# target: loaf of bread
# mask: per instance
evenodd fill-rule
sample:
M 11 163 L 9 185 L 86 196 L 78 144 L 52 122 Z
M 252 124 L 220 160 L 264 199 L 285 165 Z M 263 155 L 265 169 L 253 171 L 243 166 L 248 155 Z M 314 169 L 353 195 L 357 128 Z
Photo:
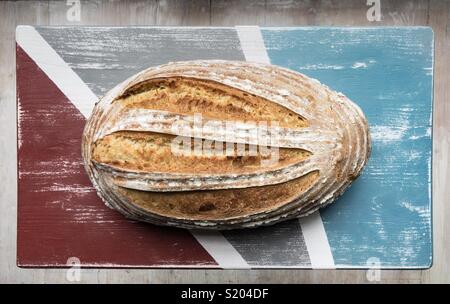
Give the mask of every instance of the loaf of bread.
M 110 206 L 130 218 L 156 224 L 190 228 L 215 229 L 232 229 L 267 225 L 291 218 L 305 216 L 330 203 L 340 195 L 360 173 L 367 161 L 370 153 L 370 139 L 367 122 L 360 108 L 342 94 L 333 91 L 316 80 L 299 73 L 272 65 L 243 62 L 213 60 L 177 62 L 147 69 L 128 79 L 111 90 L 97 103 L 84 131 L 82 149 L 86 170 L 100 197 Z

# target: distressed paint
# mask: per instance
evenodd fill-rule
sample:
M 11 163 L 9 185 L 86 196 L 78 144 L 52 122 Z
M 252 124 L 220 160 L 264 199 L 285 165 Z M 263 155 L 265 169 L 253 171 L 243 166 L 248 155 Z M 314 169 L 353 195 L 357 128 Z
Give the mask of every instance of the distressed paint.
M 122 81 L 144 69 L 173 61 L 205 59 L 245 60 L 239 44 L 239 40 L 234 29 L 194 28 L 183 28 L 161 27 L 157 28 L 141 27 L 37 27 L 38 31 L 55 50 L 98 96 L 101 96 Z
M 65 266 L 69 257 L 77 257 L 86 266 L 110 267 L 111 265 L 134 267 L 149 265 L 164 267 L 187 266 L 218 267 L 213 259 L 187 231 L 150 226 L 128 220 L 107 207 L 101 202 L 84 171 L 81 158 L 81 135 L 85 122 L 84 117 L 22 49 L 17 46 L 17 94 L 21 109 L 18 116 L 20 135 L 22 143 L 18 151 L 18 213 L 17 264 L 24 267 L 53 266 Z
M 23 48 L 32 59 L 68 98 L 85 117 L 89 116 L 98 98 L 86 85 L 81 79 L 53 49 L 48 44 L 36 30 L 33 26 L 18 26 L 16 33 L 16 38 L 17 44 Z
M 228 59 L 241 60 L 245 59 L 240 46 L 235 28 L 150 28 L 146 27 L 130 28 L 108 28 L 46 27 L 37 27 L 38 31 L 57 52 L 94 92 L 101 95 L 119 82 L 148 66 L 174 61 L 192 59 Z M 260 252 L 252 257 L 251 250 L 247 257 L 254 261 L 262 260 L 258 263 L 262 267 L 271 267 L 262 262 L 267 256 L 281 250 L 278 245 L 266 242 L 264 235 L 270 233 L 263 230 L 260 234 L 259 244 Z M 295 246 L 290 249 L 292 256 L 308 256 L 304 246 Z M 310 267 L 309 262 L 302 258 L 295 267 Z M 251 248 L 244 240 L 235 240 L 243 248 Z M 114 39 L 118 38 L 126 47 L 118 49 Z M 118 66 L 109 65 L 111 61 L 115 61 L 129 63 Z M 288 223 L 294 231 L 298 225 L 295 220 Z M 140 43 L 136 43 L 136 37 L 129 35 L 129 30 L 140 38 Z M 117 53 L 105 52 L 108 47 L 112 48 Z M 174 48 L 169 59 L 167 49 Z M 302 236 L 298 235 L 298 242 L 303 242 Z M 110 69 L 96 69 L 101 65 Z M 274 260 L 272 265 L 279 265 L 278 260 Z M 159 34 L 157 35 L 148 32 L 151 30 Z M 156 265 L 147 263 L 148 268 Z M 92 69 L 93 60 L 97 61 Z M 205 267 L 199 263 L 197 267 Z M 161 267 L 171 267 L 169 264 Z M 95 79 L 95 84 L 90 80 Z
M 272 63 L 288 67 L 319 79 L 334 89 L 342 91 L 363 108 L 374 131 L 374 145 L 372 159 L 362 176 L 338 202 L 324 211 L 322 215 L 335 260 L 339 267 L 364 267 L 367 257 L 379 257 L 383 267 L 427 267 L 431 262 L 431 203 L 429 197 L 430 177 L 431 127 L 432 32 L 426 28 L 335 29 L 331 28 L 294 28 L 289 30 L 273 29 L 263 29 L 263 37 Z M 126 47 L 119 50 L 117 40 L 105 33 L 100 33 L 104 28 L 91 28 L 85 32 L 78 28 L 62 28 L 54 27 L 38 29 L 49 43 L 97 95 L 101 95 L 118 82 L 147 66 L 183 59 L 243 59 L 243 54 L 239 47 L 230 41 L 238 41 L 237 37 L 216 39 L 212 44 L 190 43 L 188 29 L 157 28 L 161 32 L 182 31 L 184 35 L 173 35 L 175 42 L 167 35 L 161 34 L 166 40 L 178 45 L 172 54 L 179 56 L 168 60 L 166 49 L 159 44 L 163 39 L 145 33 L 148 28 L 137 28 L 143 33 L 140 37 L 150 37 L 158 43 L 139 44 L 133 35 L 126 35 L 126 28 L 109 29 L 120 33 L 120 41 Z M 266 248 L 262 258 L 251 256 L 246 259 L 262 266 L 277 243 Z M 124 264 L 108 261 L 104 257 L 97 260 L 97 264 L 105 267 Z M 188 44 L 196 47 L 194 57 L 182 57 L 192 53 L 178 46 Z M 61 157 L 56 158 L 66 171 L 71 162 L 81 163 Z M 56 183 L 42 189 L 67 189 L 67 184 Z M 220 52 L 211 52 L 208 47 L 220 46 L 233 48 Z M 19 171 L 21 176 L 39 175 L 39 170 Z M 19 144 L 29 136 L 19 127 Z M 59 205 L 61 201 L 48 199 L 43 206 Z M 89 191 L 82 183 L 71 183 L 81 191 Z M 49 261 L 55 265 L 65 265 L 60 257 Z M 150 49 L 141 53 L 131 47 L 133 43 L 139 47 Z M 20 116 L 27 117 L 27 109 L 19 105 Z M 43 266 L 46 262 L 39 261 L 34 254 L 35 266 Z M 243 251 L 252 253 L 252 242 L 247 242 L 248 246 Z M 79 221 L 88 220 L 78 209 Z M 19 222 L 23 217 L 23 209 L 19 203 Z M 173 261 L 168 261 L 165 267 L 173 267 Z M 245 241 L 234 246 L 245 248 Z M 104 52 L 105 49 L 114 50 L 117 54 Z M 22 246 L 23 252 L 34 247 Z M 211 33 L 219 29 L 202 29 Z M 40 170 L 48 172 L 48 164 Z M 101 39 L 104 35 L 107 39 L 104 45 Z M 199 57 L 195 54 L 204 54 L 205 58 Z M 143 262 L 144 266 L 156 265 Z M 392 150 L 401 151 L 393 155 Z M 108 219 L 97 219 L 100 223 Z M 236 240 L 229 237 L 230 243 Z M 303 248 L 299 245 L 293 248 Z
M 364 267 L 370 257 L 380 258 L 381 267 L 400 267 L 423 268 L 429 267 L 432 261 L 431 230 L 431 120 L 433 53 L 433 34 L 430 28 L 422 27 L 401 28 L 295 28 L 288 31 L 281 29 L 263 29 L 263 36 L 272 62 L 306 74 L 345 94 L 362 108 L 368 119 L 373 141 L 371 158 L 362 175 L 338 201 L 322 212 L 322 216 L 337 267 Z
M 303 237 L 301 228 L 298 221 L 294 220 L 277 224 L 276 228 L 272 227 L 264 227 L 248 230 L 241 230 L 225 231 L 224 234 L 230 242 L 236 249 L 246 260 L 251 267 L 276 267 L 280 268 L 287 267 L 297 267 L 301 265 L 305 267 L 311 267 L 310 260 L 305 242 Z M 272 244 L 268 247 L 266 244 Z
M 307 254 L 308 252 L 310 263 L 312 268 L 334 268 L 334 262 L 329 244 L 320 214 L 320 210 L 314 214 L 309 216 L 309 219 L 304 219 L 299 221 L 300 226 L 298 232 L 302 234 L 296 237 L 301 237 L 301 241 L 305 244 Z M 236 30 L 238 34 L 243 52 L 247 61 L 253 61 L 263 63 L 270 63 L 270 59 L 268 55 L 259 26 L 237 26 Z M 290 91 L 283 89 L 277 91 L 284 96 L 288 96 Z M 320 135 L 315 133 L 313 142 L 317 143 Z M 290 226 L 295 225 L 292 230 L 296 231 L 295 227 L 297 223 L 293 222 Z M 306 149 L 316 154 L 311 147 Z M 307 262 L 301 262 L 301 264 L 307 265 Z M 302 136 L 295 136 L 298 138 Z

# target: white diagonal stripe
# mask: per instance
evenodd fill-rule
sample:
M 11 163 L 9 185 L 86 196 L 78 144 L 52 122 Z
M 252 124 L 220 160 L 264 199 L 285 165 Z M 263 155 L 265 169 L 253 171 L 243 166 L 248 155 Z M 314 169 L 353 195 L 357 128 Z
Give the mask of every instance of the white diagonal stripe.
M 313 268 L 318 269 L 326 269 L 335 268 L 334 260 L 332 254 L 322 220 L 319 211 L 318 211 L 308 216 L 299 219 L 303 236 L 309 255 L 311 264 Z
M 246 61 L 252 62 L 271 63 L 267 53 L 262 36 L 261 32 L 258 26 L 236 26 L 237 32 Z
M 191 231 L 195 237 L 222 268 L 251 268 L 244 259 L 223 235 L 221 232 L 203 231 Z M 260 62 L 270 62 L 258 27 L 252 26 L 240 26 L 236 28 L 244 55 L 247 61 Z
M 191 232 L 198 242 L 203 246 L 219 265 L 221 267 L 225 269 L 247 269 L 251 267 L 248 264 L 232 245 L 229 242 L 223 235 L 221 232 L 217 231 L 191 230 Z
M 16 30 L 16 40 L 19 45 L 55 84 L 61 91 L 87 119 L 89 117 L 98 98 L 84 82 L 56 52 L 32 26 L 18 26 Z M 249 266 L 236 250 L 223 236 L 220 232 L 193 232 L 194 236 L 222 268 L 249 268 Z
M 310 216 L 300 219 L 301 228 L 310 259 L 312 268 L 335 268 L 335 266 L 332 254 L 322 220 L 318 211 Z M 270 59 L 264 44 L 261 32 L 258 26 L 237 26 L 236 28 L 243 52 L 246 59 L 248 61 L 264 63 L 270 63 Z
M 16 40 L 19 45 L 57 86 L 85 117 L 89 117 L 98 98 L 83 81 L 43 38 L 33 26 L 18 26 L 16 30 Z M 300 220 L 304 238 L 307 246 L 313 268 L 333 268 L 334 264 L 331 252 L 323 225 L 319 214 Z M 221 268 L 251 268 L 224 236 L 220 232 L 202 231 L 192 231 L 193 235 L 199 242 L 218 263 Z M 240 26 L 236 28 L 246 60 L 248 61 L 270 63 L 259 28 L 255 26 Z
M 83 81 L 42 37 L 33 26 L 18 26 L 16 30 L 16 40 L 19 45 L 33 60 L 85 117 L 89 117 L 98 98 Z

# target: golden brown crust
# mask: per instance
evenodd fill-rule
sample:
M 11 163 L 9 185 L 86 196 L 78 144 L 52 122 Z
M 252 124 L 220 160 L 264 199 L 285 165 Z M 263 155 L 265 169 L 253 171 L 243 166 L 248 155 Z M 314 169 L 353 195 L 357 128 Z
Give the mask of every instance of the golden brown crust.
M 360 109 L 343 95 L 335 92 L 315 80 L 295 72 L 271 65 L 226 61 L 193 61 L 175 63 L 148 69 L 132 77 L 109 92 L 96 106 L 83 134 L 83 155 L 87 171 L 100 196 L 111 206 L 131 218 L 158 224 L 191 228 L 230 229 L 271 224 L 294 217 L 304 216 L 330 203 L 343 192 L 360 173 L 370 154 L 370 140 L 367 121 Z M 202 147 L 225 147 L 224 142 L 231 143 L 231 154 L 207 154 L 181 155 L 174 152 L 172 145 L 175 139 L 187 139 L 190 135 L 194 138 L 188 145 L 192 150 L 198 144 Z M 252 131 L 266 131 L 277 132 L 277 140 L 267 142 L 266 151 Z M 216 122 L 229 123 L 237 129 L 229 131 L 211 124 Z M 203 115 L 200 123 L 195 119 L 198 114 Z M 257 154 L 240 154 L 251 150 Z M 184 128 L 173 128 L 181 122 Z
M 269 101 L 264 98 L 243 92 L 244 91 L 233 88 L 212 81 L 175 77 L 160 79 L 151 79 L 138 87 L 133 89 L 124 96 L 114 102 L 121 103 L 130 108 L 140 108 L 165 111 L 190 115 L 199 114 L 206 118 L 228 121 L 277 122 L 281 127 L 300 128 L 307 126 L 306 120 L 296 113 L 284 107 Z
M 262 161 L 270 159 L 270 155 L 261 151 L 256 147 L 244 146 L 244 155 L 238 154 L 237 145 L 233 144 L 233 155 L 177 155 L 172 152 L 171 144 L 176 136 L 172 135 L 150 132 L 141 132 L 119 131 L 108 135 L 98 140 L 94 144 L 92 152 L 92 159 L 97 162 L 126 170 L 167 173 L 174 172 L 191 174 L 248 173 L 259 171 L 263 168 Z M 264 167 L 265 170 L 270 170 L 283 168 L 306 159 L 311 153 L 301 149 L 280 148 L 278 152 L 278 161 Z M 194 148 L 194 139 L 185 139 L 190 141 L 192 150 Z M 255 155 L 250 154 L 251 148 L 255 148 Z M 219 143 L 212 143 L 212 149 Z M 220 143 L 224 150 L 226 143 Z M 206 141 L 199 139 L 202 143 Z
M 195 220 L 230 219 L 276 208 L 290 201 L 295 198 L 298 192 L 303 191 L 310 187 L 317 177 L 317 172 L 312 172 L 304 176 L 282 184 L 257 187 L 252 187 L 240 189 L 231 189 L 196 191 L 170 192 L 156 192 L 133 190 L 120 187 L 119 191 L 131 203 L 148 212 L 156 213 L 161 216 Z

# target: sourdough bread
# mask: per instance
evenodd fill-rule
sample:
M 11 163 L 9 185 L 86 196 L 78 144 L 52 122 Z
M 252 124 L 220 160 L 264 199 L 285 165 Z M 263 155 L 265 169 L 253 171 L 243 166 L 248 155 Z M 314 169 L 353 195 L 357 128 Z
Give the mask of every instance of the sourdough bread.
M 367 122 L 360 108 L 343 95 L 304 75 L 284 68 L 266 64 L 226 61 L 190 61 L 172 63 L 147 69 L 123 82 L 109 92 L 97 103 L 84 131 L 82 149 L 86 170 L 99 195 L 108 205 L 133 219 L 159 224 L 189 228 L 230 229 L 272 224 L 289 218 L 305 216 L 330 203 L 341 194 L 360 173 L 370 154 L 370 139 Z

